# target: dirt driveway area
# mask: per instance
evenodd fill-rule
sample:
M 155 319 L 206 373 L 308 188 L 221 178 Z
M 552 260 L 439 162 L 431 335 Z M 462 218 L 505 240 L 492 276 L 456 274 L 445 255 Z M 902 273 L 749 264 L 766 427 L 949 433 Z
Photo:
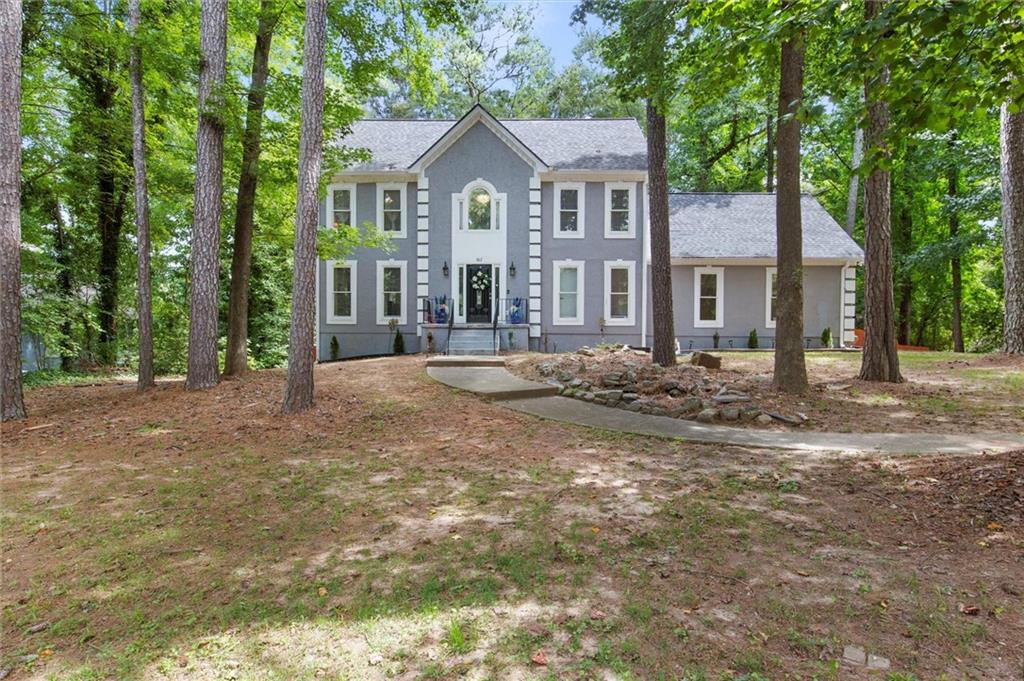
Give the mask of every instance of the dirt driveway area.
M 279 415 L 284 373 L 262 371 L 194 395 L 173 381 L 141 396 L 128 384 L 33 389 L 26 397 L 32 418 L 2 427 L 2 672 L 12 679 L 618 678 L 625 679 L 994 679 L 1024 679 L 1024 452 L 954 458 L 841 458 L 808 453 L 705 446 L 598 431 L 540 421 L 428 380 L 422 357 L 403 357 L 319 365 L 315 408 L 297 418 Z

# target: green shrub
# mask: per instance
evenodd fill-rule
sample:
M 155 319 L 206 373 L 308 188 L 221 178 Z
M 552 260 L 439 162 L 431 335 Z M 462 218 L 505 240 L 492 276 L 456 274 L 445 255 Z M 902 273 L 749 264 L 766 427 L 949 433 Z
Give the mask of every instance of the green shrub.
M 405 352 L 404 338 L 400 329 L 397 329 L 394 339 L 393 348 L 393 353 L 397 355 L 406 353 Z
M 719 348 L 720 338 L 720 334 L 716 331 L 713 335 L 713 348 L 717 349 Z
M 821 341 L 821 346 L 824 348 L 831 348 L 833 345 L 833 339 L 831 327 L 827 327 L 822 331 L 820 339 Z
M 748 348 L 752 349 L 756 349 L 759 347 L 758 342 L 758 337 L 756 329 L 752 329 L 748 336 Z
M 331 360 L 337 360 L 340 354 L 340 350 L 339 343 L 337 337 L 332 335 L 329 348 Z

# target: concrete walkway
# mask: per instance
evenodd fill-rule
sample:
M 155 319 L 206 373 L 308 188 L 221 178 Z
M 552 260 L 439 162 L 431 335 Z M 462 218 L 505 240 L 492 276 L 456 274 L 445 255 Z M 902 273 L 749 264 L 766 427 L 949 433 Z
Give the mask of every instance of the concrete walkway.
M 920 433 L 836 433 L 795 430 L 789 431 L 769 431 L 700 423 L 681 419 L 635 413 L 558 396 L 556 387 L 519 378 L 506 371 L 500 358 L 490 359 L 485 366 L 465 366 L 451 358 L 428 360 L 427 373 L 434 379 L 449 386 L 479 394 L 493 400 L 502 400 L 502 406 L 538 417 L 585 426 L 630 433 L 680 439 L 696 442 L 766 448 L 863 453 L 964 454 L 1024 448 L 1024 437 L 1006 433 L 947 435 Z

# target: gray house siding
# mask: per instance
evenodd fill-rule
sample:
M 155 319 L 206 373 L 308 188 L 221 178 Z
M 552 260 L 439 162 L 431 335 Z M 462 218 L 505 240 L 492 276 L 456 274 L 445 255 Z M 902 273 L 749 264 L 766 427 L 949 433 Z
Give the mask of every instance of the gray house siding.
M 541 297 L 543 308 L 540 350 L 555 351 L 569 350 L 603 341 L 639 344 L 641 339 L 643 271 L 644 208 L 646 199 L 643 183 L 630 183 L 636 198 L 633 217 L 636 225 L 634 238 L 605 238 L 605 182 L 585 182 L 584 238 L 554 238 L 555 205 L 554 183 L 544 182 L 541 186 L 542 266 Z M 635 262 L 633 284 L 635 288 L 633 317 L 635 323 L 627 326 L 606 325 L 602 336 L 600 321 L 604 314 L 605 278 L 605 262 L 617 260 Z M 583 325 L 555 325 L 553 263 L 563 260 L 584 261 Z
M 416 334 L 416 310 L 415 306 L 416 274 L 416 184 L 407 182 L 405 205 L 406 238 L 392 238 L 390 254 L 377 249 L 359 248 L 344 259 L 357 261 L 355 307 L 357 324 L 328 324 L 328 305 L 330 298 L 326 293 L 326 261 L 318 261 L 318 311 L 319 325 L 318 342 L 320 359 L 329 359 L 331 338 L 336 336 L 339 346 L 339 358 L 384 354 L 392 352 L 393 335 L 388 326 L 377 324 L 377 289 L 376 278 L 377 260 L 405 261 L 406 265 L 405 295 L 402 302 L 405 312 L 406 324 L 399 326 L 403 334 L 407 352 L 419 352 L 419 339 Z M 358 183 L 356 187 L 356 219 L 359 224 L 376 222 L 376 183 Z M 322 200 L 320 208 L 321 227 L 326 225 L 326 202 Z
M 713 347 L 713 335 L 719 333 L 721 348 L 746 348 L 750 331 L 757 330 L 760 348 L 772 348 L 776 330 L 766 326 L 766 291 L 767 283 L 765 266 L 723 266 L 723 326 L 719 328 L 694 327 L 694 266 L 676 266 L 672 268 L 674 328 L 682 350 Z M 820 347 L 820 335 L 826 327 L 830 327 L 837 342 L 842 329 L 841 290 L 843 268 L 838 266 L 805 266 L 804 336 L 810 339 L 810 348 Z M 653 343 L 653 328 L 649 310 L 648 344 Z
M 461 193 L 468 183 L 481 178 L 493 184 L 497 192 L 506 194 L 507 224 L 500 226 L 505 233 L 507 262 L 516 264 L 516 277 L 506 277 L 500 282 L 501 298 L 528 297 L 529 250 L 528 246 L 529 202 L 529 182 L 534 169 L 484 125 L 478 122 L 424 170 L 429 183 L 429 296 L 447 295 L 450 299 L 458 285 L 458 269 L 452 257 L 452 194 Z M 445 277 L 442 270 L 444 261 L 449 264 L 449 277 Z

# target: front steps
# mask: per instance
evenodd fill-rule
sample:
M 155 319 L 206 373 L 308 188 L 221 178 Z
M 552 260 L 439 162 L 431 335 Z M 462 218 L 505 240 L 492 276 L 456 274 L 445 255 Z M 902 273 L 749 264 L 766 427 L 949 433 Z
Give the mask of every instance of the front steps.
M 468 356 L 496 355 L 495 351 L 498 340 L 491 329 L 461 328 L 454 328 L 447 346 L 449 356 Z

